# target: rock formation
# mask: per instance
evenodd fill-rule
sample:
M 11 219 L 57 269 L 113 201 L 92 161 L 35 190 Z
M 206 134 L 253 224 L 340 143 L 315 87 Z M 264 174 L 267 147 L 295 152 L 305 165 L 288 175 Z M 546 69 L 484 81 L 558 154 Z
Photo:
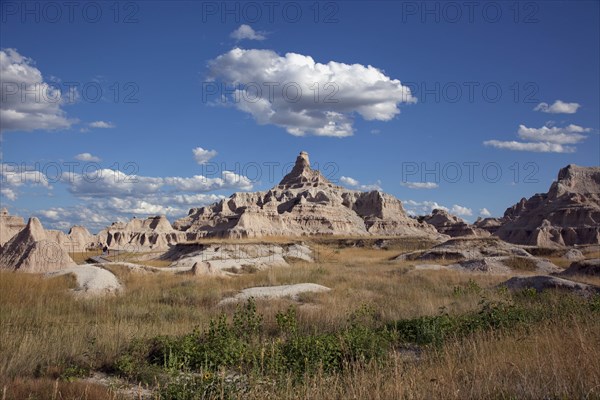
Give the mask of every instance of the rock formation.
M 225 298 L 219 302 L 219 305 L 224 305 L 238 302 L 245 301 L 251 298 L 260 300 L 267 299 L 267 300 L 285 298 L 290 298 L 295 301 L 299 301 L 299 296 L 304 293 L 325 293 L 330 291 L 330 288 L 320 285 L 312 283 L 302 283 L 298 284 L 277 286 L 255 287 L 244 289 L 239 293 L 233 297 Z
M 426 264 L 416 264 L 414 268 L 418 270 L 429 269 L 436 270 L 448 269 L 466 272 L 501 274 L 529 272 L 534 272 L 546 274 L 560 272 L 559 268 L 547 260 L 535 257 L 523 249 L 494 237 L 479 238 L 474 237 L 454 238 L 435 246 L 430 249 L 406 253 L 395 258 L 399 261 L 424 261 Z M 440 265 L 435 262 L 445 263 L 449 261 L 456 262 L 450 265 Z
M 293 258 L 310 262 L 313 261 L 312 252 L 310 248 L 302 244 L 283 244 L 249 243 L 229 244 L 224 243 L 220 244 L 200 244 L 177 246 L 164 255 L 163 259 L 174 257 L 178 259 L 170 265 L 170 269 L 190 270 L 195 275 L 215 275 L 226 276 L 278 266 L 289 266 L 287 260 Z M 182 246 L 185 249 L 177 249 Z M 178 258 L 178 253 L 182 255 Z
M 49 272 L 76 265 L 75 264 L 63 247 L 57 241 L 53 234 L 48 234 L 44 229 L 38 218 L 32 217 L 21 231 L 10 239 L 0 250 L 0 268 L 16 270 L 27 272 Z
M 16 216 L 11 216 L 6 208 L 2 208 L 0 211 L 0 246 L 2 246 L 7 242 L 15 235 L 25 227 L 26 225 L 22 217 Z
M 592 259 L 577 261 L 572 263 L 561 275 L 571 276 L 572 275 L 579 275 L 600 276 L 600 259 L 596 258 L 597 259 Z
M 467 236 L 479 236 L 481 237 L 490 236 L 490 233 L 486 230 L 480 229 L 467 223 L 459 217 L 453 215 L 442 209 L 434 209 L 431 214 L 419 218 L 419 220 L 434 226 L 439 233 L 448 235 L 452 237 Z
M 534 257 L 529 253 L 521 248 L 502 241 L 497 238 L 491 237 L 485 238 L 454 238 L 435 246 L 430 249 L 406 253 L 401 255 L 396 258 L 398 260 L 417 260 L 421 261 L 432 260 L 447 260 L 458 261 L 480 259 L 487 257 Z
M 400 201 L 393 196 L 377 191 L 363 192 L 346 189 L 333 184 L 311 167 L 307 153 L 302 152 L 297 158 L 294 168 L 278 185 L 265 192 L 235 193 L 230 197 L 207 207 L 190 209 L 188 216 L 176 221 L 174 227 L 199 237 L 221 237 L 236 238 L 270 236 L 333 235 L 384 235 L 439 236 L 432 226 L 417 221 L 407 216 Z
M 492 234 L 493 234 L 502 226 L 502 222 L 500 218 L 483 218 L 479 217 L 475 222 L 473 226 L 479 229 L 484 230 Z
M 175 230 L 165 216 L 156 216 L 143 219 L 134 218 L 127 223 L 117 222 L 98 233 L 97 238 L 98 242 L 112 249 L 118 249 L 131 252 L 153 250 L 165 250 L 175 244 L 186 240 L 187 235 L 183 232 Z
M 600 292 L 600 287 L 593 285 L 577 282 L 553 276 L 529 276 L 525 277 L 514 277 L 501 284 L 511 290 L 521 290 L 529 288 L 534 289 L 538 292 L 550 289 L 561 290 L 570 292 L 584 296 L 589 296 Z
M 83 252 L 97 245 L 97 241 L 96 236 L 91 234 L 85 227 L 77 225 L 71 227 L 67 236 L 72 246 L 78 251 Z
M 114 294 L 120 291 L 122 287 L 116 276 L 109 270 L 94 265 L 74 266 L 45 274 L 48 277 L 53 277 L 67 275 L 74 275 L 76 279 L 76 287 L 72 290 L 75 295 L 85 297 L 109 294 Z
M 528 199 L 523 198 L 520 202 L 507 209 L 502 220 L 502 225 L 495 234 L 507 242 L 547 247 L 582 244 L 600 244 L 600 167 L 582 167 L 571 164 L 560 170 L 557 181 L 553 183 L 547 193 L 537 194 Z

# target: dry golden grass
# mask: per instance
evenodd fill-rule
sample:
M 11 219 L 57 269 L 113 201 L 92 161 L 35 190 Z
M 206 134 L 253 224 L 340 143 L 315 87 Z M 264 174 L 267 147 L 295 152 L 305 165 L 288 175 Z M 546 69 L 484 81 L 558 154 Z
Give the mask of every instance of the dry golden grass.
M 69 255 L 73 260 L 75 263 L 80 264 L 84 264 L 91 257 L 98 256 L 102 254 L 102 250 L 92 250 L 94 251 L 78 252 L 69 253 Z
M 160 334 L 173 335 L 187 333 L 197 326 L 206 327 L 210 319 L 217 316 L 224 309 L 216 306 L 221 298 L 248 287 L 313 282 L 333 288 L 331 293 L 304 297 L 320 306 L 301 308 L 300 319 L 308 325 L 316 325 L 328 330 L 346 321 L 348 313 L 365 303 L 375 306 L 383 318 L 390 319 L 437 313 L 441 306 L 459 313 L 477 306 L 478 296 L 456 299 L 453 295 L 453 286 L 467 283 L 471 276 L 446 271 L 410 272 L 406 264 L 387 261 L 393 251 L 350 248 L 331 253 L 329 262 L 312 264 L 296 261 L 293 267 L 270 269 L 251 274 L 241 274 L 234 278 L 202 277 L 160 273 L 136 273 L 125 267 L 109 267 L 125 285 L 125 292 L 118 296 L 88 299 L 77 299 L 68 294 L 66 280 L 46 279 L 39 276 L 0 272 L 0 376 L 29 376 L 49 366 L 67 363 L 72 360 L 97 368 L 112 361 L 133 338 L 150 337 Z M 268 320 L 290 304 L 289 300 L 259 302 L 260 310 Z M 496 277 L 481 276 L 476 278 L 483 287 L 493 286 L 501 281 Z M 235 306 L 228 306 L 224 311 L 231 311 Z
M 19 378 L 9 381 L 0 381 L 1 399 L 6 400 L 40 399 L 63 400 L 124 400 L 125 397 L 117 394 L 110 389 L 98 384 L 78 382 L 68 382 L 43 378 Z
M 467 293 L 457 296 L 454 288 L 476 282 L 490 301 L 501 295 L 492 289 L 507 278 L 492 275 L 468 274 L 451 271 L 412 271 L 411 262 L 391 261 L 400 253 L 413 250 L 420 244 L 399 242 L 387 250 L 339 246 L 327 238 L 312 242 L 319 258 L 315 264 L 294 260 L 291 267 L 270 269 L 250 274 L 240 274 L 234 278 L 198 277 L 177 274 L 132 272 L 128 267 L 109 266 L 126 288 L 122 295 L 78 300 L 67 292 L 73 281 L 68 277 L 48 279 L 29 274 L 0 272 L 0 383 L 7 386 L 7 399 L 16 398 L 28 390 L 38 394 L 36 387 L 46 387 L 69 366 L 75 364 L 96 370 L 112 364 L 133 339 L 186 334 L 196 327 L 206 328 L 210 320 L 223 311 L 231 312 L 236 306 L 217 307 L 219 299 L 248 287 L 313 282 L 333 288 L 329 293 L 303 295 L 297 316 L 302 330 L 333 330 L 347 322 L 348 314 L 363 304 L 371 305 L 383 321 L 437 314 L 442 309 L 453 315 L 478 309 L 482 294 Z M 309 378 L 302 384 L 275 388 L 257 384 L 247 398 L 457 398 L 483 398 L 509 396 L 528 398 L 556 397 L 569 398 L 599 397 L 600 324 L 596 321 L 583 322 L 574 320 L 570 324 L 544 326 L 534 332 L 515 333 L 511 335 L 480 334 L 471 340 L 453 342 L 436 352 L 425 352 L 418 363 L 404 352 L 394 355 L 392 364 L 357 366 L 343 373 Z M 293 303 L 290 299 L 259 301 L 257 305 L 267 324 L 274 323 L 276 313 Z M 60 382 L 61 393 L 82 393 L 82 387 L 65 389 Z M 56 398 L 116 398 L 107 391 L 105 396 L 73 397 L 64 396 Z

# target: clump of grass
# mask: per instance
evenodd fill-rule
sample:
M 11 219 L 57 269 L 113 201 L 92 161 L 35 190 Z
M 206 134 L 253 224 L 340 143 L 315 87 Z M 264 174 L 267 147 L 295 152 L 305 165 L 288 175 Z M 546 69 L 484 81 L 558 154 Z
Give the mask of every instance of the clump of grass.
M 516 257 L 511 257 L 501 261 L 507 266 L 513 270 L 517 271 L 532 272 L 537 270 L 537 266 L 535 261 L 529 258 L 525 257 L 520 257 L 514 256 Z

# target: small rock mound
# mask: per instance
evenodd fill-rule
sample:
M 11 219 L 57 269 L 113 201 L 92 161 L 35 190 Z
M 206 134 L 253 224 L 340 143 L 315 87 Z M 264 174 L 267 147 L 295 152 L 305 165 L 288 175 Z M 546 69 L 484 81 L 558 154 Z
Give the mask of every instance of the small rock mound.
M 483 273 L 494 274 L 509 274 L 512 270 L 507 266 L 498 258 L 489 257 L 489 258 L 476 259 L 468 260 L 455 264 L 448 266 L 449 270 L 450 269 L 456 270 L 464 272 Z
M 582 295 L 590 295 L 596 293 L 600 293 L 600 288 L 596 286 L 582 283 L 575 282 L 565 279 L 553 276 L 529 276 L 527 277 L 513 277 L 505 282 L 500 286 L 505 286 L 511 290 L 521 290 L 529 288 L 534 288 L 538 293 L 548 289 L 558 289 L 567 291 Z
M 304 244 L 289 244 L 285 245 L 271 244 L 252 244 L 216 244 L 200 245 L 200 249 L 184 255 L 170 265 L 169 269 L 176 268 L 182 270 L 190 270 L 193 275 L 232 275 L 240 272 L 260 270 L 276 266 L 290 266 L 285 259 L 294 258 L 312 262 L 312 250 Z
M 274 299 L 290 297 L 293 300 L 298 300 L 298 296 L 303 293 L 311 292 L 316 293 L 327 292 L 331 290 L 330 288 L 320 285 L 312 283 L 303 283 L 299 284 L 264 287 L 254 287 L 245 289 L 233 297 L 223 299 L 218 305 L 221 305 L 245 301 L 251 298 L 258 299 Z
M 75 275 L 77 283 L 77 287 L 73 290 L 77 295 L 92 296 L 102 295 L 116 293 L 121 289 L 121 285 L 115 275 L 105 269 L 95 266 L 87 266 L 77 266 L 64 269 L 59 271 L 49 273 L 45 276 L 50 277 L 62 276 L 69 274 Z
M 574 262 L 564 271 L 560 274 L 565 276 L 577 275 L 600 276 L 600 259 L 592 259 L 588 260 L 583 260 Z
M 564 254 L 563 258 L 570 260 L 576 261 L 583 260 L 585 257 L 581 251 L 577 249 L 570 249 Z
M 465 260 L 457 263 L 445 266 L 436 264 L 419 264 L 415 266 L 415 270 L 453 270 L 461 272 L 490 274 L 497 275 L 509 275 L 529 273 L 533 272 L 547 274 L 556 273 L 560 271 L 558 267 L 546 260 L 533 257 L 526 258 L 512 257 L 503 256 L 505 257 L 488 257 Z M 525 267 L 518 267 L 526 260 Z
M 398 256 L 395 260 L 454 260 L 458 261 L 467 260 L 480 259 L 488 257 L 503 257 L 507 256 L 534 257 L 523 249 L 490 236 L 489 238 L 454 238 L 435 246 L 428 250 L 412 252 Z

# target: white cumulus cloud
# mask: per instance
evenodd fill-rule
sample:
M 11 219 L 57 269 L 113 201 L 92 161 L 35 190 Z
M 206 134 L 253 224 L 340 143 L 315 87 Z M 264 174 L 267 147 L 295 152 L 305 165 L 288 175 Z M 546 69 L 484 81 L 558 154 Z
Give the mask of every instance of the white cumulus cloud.
M 549 105 L 548 103 L 543 102 L 537 105 L 534 109 L 534 111 L 540 111 L 545 113 L 560 114 L 560 113 L 567 114 L 572 114 L 576 113 L 578 109 L 581 105 L 578 103 L 572 102 L 570 103 L 564 102 L 560 100 L 556 100 L 553 104 Z
M 575 148 L 571 146 L 564 146 L 560 144 L 552 143 L 544 143 L 540 142 L 534 143 L 528 143 L 513 141 L 507 141 L 489 140 L 484 142 L 485 146 L 508 150 L 537 152 L 554 153 L 575 153 Z
M 523 125 L 519 125 L 518 136 L 524 140 L 562 144 L 575 144 L 584 140 L 586 136 L 580 133 L 589 132 L 591 129 L 572 124 L 565 127 L 560 127 L 554 126 L 552 127 L 544 126 L 540 128 L 530 128 Z
M 110 129 L 115 128 L 115 125 L 113 123 L 104 121 L 96 121 L 89 123 L 89 127 L 93 128 L 106 129 Z
M 340 178 L 340 182 L 346 186 L 355 187 L 359 185 L 359 181 L 350 177 L 343 176 Z
M 479 215 L 480 215 L 484 217 L 489 217 L 491 216 L 491 212 L 486 208 L 482 208 L 481 210 L 480 208 Z
M 24 188 L 42 188 L 48 195 L 53 188 L 53 187 L 46 175 L 38 170 L 33 166 L 11 163 L 2 163 L 0 166 L 0 194 L 7 199 L 13 201 L 17 199 Z
M 521 124 L 517 133 L 520 139 L 525 140 L 525 142 L 517 141 L 488 140 L 483 142 L 485 146 L 516 151 L 542 152 L 549 153 L 574 153 L 577 149 L 572 145 L 580 143 L 588 137 L 582 133 L 591 132 L 591 129 L 572 124 L 564 127 L 552 126 L 547 125 L 539 128 L 531 128 Z
M 469 208 L 455 204 L 450 208 L 449 212 L 452 214 L 460 216 L 473 216 L 473 210 Z
M 351 188 L 356 190 L 365 191 L 380 191 L 381 189 L 380 183 L 379 181 L 373 184 L 362 184 L 357 180 L 351 177 L 341 176 L 340 181 L 343 185 Z
M 15 191 L 13 189 L 7 188 L 4 188 L 0 189 L 0 195 L 4 196 L 5 197 L 9 200 L 14 201 L 17 199 L 17 195 Z
M 404 207 L 406 211 L 409 215 L 423 215 L 431 213 L 434 209 L 440 209 L 448 212 L 455 215 L 465 217 L 472 216 L 474 212 L 470 208 L 463 206 L 455 204 L 450 208 L 442 205 L 434 201 L 424 201 L 406 200 L 402 201 Z
M 50 85 L 44 81 L 41 71 L 34 66 L 34 61 L 20 54 L 14 49 L 0 50 L 0 132 L 13 131 L 54 130 L 70 128 L 77 120 L 67 118 L 66 113 L 61 107 L 66 102 L 60 90 Z
M 408 86 L 403 86 L 399 80 L 388 77 L 380 70 L 370 65 L 348 64 L 332 61 L 325 64 L 316 62 L 312 57 L 295 53 L 287 53 L 284 57 L 270 50 L 245 49 L 235 48 L 209 62 L 210 78 L 237 89 L 226 101 L 234 103 L 236 108 L 251 115 L 259 125 L 272 124 L 283 128 L 292 135 L 301 136 L 308 134 L 323 136 L 345 137 L 354 134 L 353 119 L 356 114 L 367 120 L 389 121 L 400 113 L 399 104 L 416 102 Z
M 86 152 L 87 153 L 83 153 L 77 154 L 74 158 L 80 161 L 89 162 L 98 162 L 102 160 L 98 157 Z
M 265 32 L 256 31 L 250 26 L 246 24 L 242 24 L 235 30 L 230 34 L 230 37 L 236 40 L 245 40 L 243 39 L 252 40 L 256 40 L 261 41 L 267 38 Z
M 438 183 L 432 182 L 401 182 L 401 185 L 407 187 L 411 189 L 434 189 L 439 187 Z
M 205 164 L 217 155 L 217 152 L 214 150 L 206 150 L 201 147 L 197 147 L 192 150 L 193 152 L 195 161 L 199 164 Z

